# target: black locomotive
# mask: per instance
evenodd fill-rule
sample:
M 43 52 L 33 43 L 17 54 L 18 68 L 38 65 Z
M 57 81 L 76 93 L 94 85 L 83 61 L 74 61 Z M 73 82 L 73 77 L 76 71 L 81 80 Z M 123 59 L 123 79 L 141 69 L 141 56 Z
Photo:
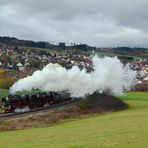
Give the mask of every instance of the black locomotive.
M 10 95 L 5 98 L 2 99 L 3 105 L 3 109 L 5 113 L 18 112 L 22 112 L 29 111 L 31 109 L 47 106 L 54 105 L 52 104 L 56 104 L 73 99 L 68 94 L 64 94 L 55 92 L 39 92 L 39 93 L 32 95 Z

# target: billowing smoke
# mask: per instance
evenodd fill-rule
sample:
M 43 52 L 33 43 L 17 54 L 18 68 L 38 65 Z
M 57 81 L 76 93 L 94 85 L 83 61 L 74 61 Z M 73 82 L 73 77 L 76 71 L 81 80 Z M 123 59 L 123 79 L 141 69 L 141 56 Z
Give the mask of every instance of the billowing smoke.
M 123 90 L 126 89 L 130 89 L 133 84 L 134 86 L 135 75 L 136 77 L 136 72 L 130 70 L 129 66 L 125 66 L 115 57 L 113 58 L 109 57 L 99 58 L 98 56 L 94 56 L 92 59 L 93 66 L 94 70 L 90 73 L 87 73 L 86 70 L 80 70 L 77 66 L 73 66 L 72 68 L 68 70 L 64 68 L 58 64 L 49 64 L 45 66 L 42 70 L 38 70 L 34 72 L 32 76 L 29 76 L 18 81 L 10 88 L 10 93 L 14 93 L 18 91 L 30 91 L 33 89 L 38 89 L 42 91 L 69 91 L 73 97 L 82 97 L 88 94 L 91 94 L 96 91 L 103 92 L 108 90 L 113 94 L 117 95 L 122 94 Z

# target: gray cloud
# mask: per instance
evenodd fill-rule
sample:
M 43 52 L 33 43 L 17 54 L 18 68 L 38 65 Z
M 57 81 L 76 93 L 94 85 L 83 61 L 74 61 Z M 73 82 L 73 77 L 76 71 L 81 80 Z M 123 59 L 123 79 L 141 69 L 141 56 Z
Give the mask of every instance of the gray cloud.
M 148 11 L 147 7 L 148 5 L 148 1 L 144 0 L 109 0 L 90 0 L 92 1 L 84 0 L 44 0 L 40 1 L 32 0 L 0 0 L 0 35 L 4 35 L 15 36 L 19 38 L 25 39 L 42 40 L 53 42 L 57 42 L 62 41 L 69 42 L 86 43 L 91 45 L 102 46 L 137 46 L 148 47 Z

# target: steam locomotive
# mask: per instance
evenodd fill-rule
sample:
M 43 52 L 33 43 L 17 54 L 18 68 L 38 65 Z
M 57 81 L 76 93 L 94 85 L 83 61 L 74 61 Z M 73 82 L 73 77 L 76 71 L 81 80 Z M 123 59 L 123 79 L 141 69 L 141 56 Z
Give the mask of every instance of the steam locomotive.
M 40 92 L 34 95 L 10 95 L 5 98 L 2 99 L 3 107 L 3 109 L 5 113 L 20 112 L 25 112 L 35 108 L 43 107 L 48 106 L 70 100 L 72 99 L 69 94 L 65 94 L 54 92 Z

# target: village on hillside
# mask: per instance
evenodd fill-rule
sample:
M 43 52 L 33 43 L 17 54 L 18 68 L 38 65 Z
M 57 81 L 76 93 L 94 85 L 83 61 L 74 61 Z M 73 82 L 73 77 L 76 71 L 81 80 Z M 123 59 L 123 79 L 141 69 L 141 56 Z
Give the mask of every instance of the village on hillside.
M 36 70 L 41 69 L 46 65 L 50 63 L 57 63 L 69 70 L 73 66 L 77 66 L 81 69 L 85 69 L 87 72 L 91 72 L 93 69 L 91 58 L 92 56 L 89 55 L 85 53 L 80 50 L 69 50 L 64 52 L 64 53 L 59 50 L 55 52 L 47 52 L 42 50 L 38 50 L 20 49 L 16 47 L 14 48 L 1 48 L 0 51 L 0 69 L 4 70 L 10 74 L 10 75 L 15 76 L 17 80 L 18 79 L 32 73 Z M 137 79 L 136 84 L 139 85 L 148 85 L 148 59 L 140 58 L 141 59 L 130 60 L 128 61 L 123 59 L 121 60 L 124 64 L 128 64 L 132 70 L 138 71 L 137 72 Z

